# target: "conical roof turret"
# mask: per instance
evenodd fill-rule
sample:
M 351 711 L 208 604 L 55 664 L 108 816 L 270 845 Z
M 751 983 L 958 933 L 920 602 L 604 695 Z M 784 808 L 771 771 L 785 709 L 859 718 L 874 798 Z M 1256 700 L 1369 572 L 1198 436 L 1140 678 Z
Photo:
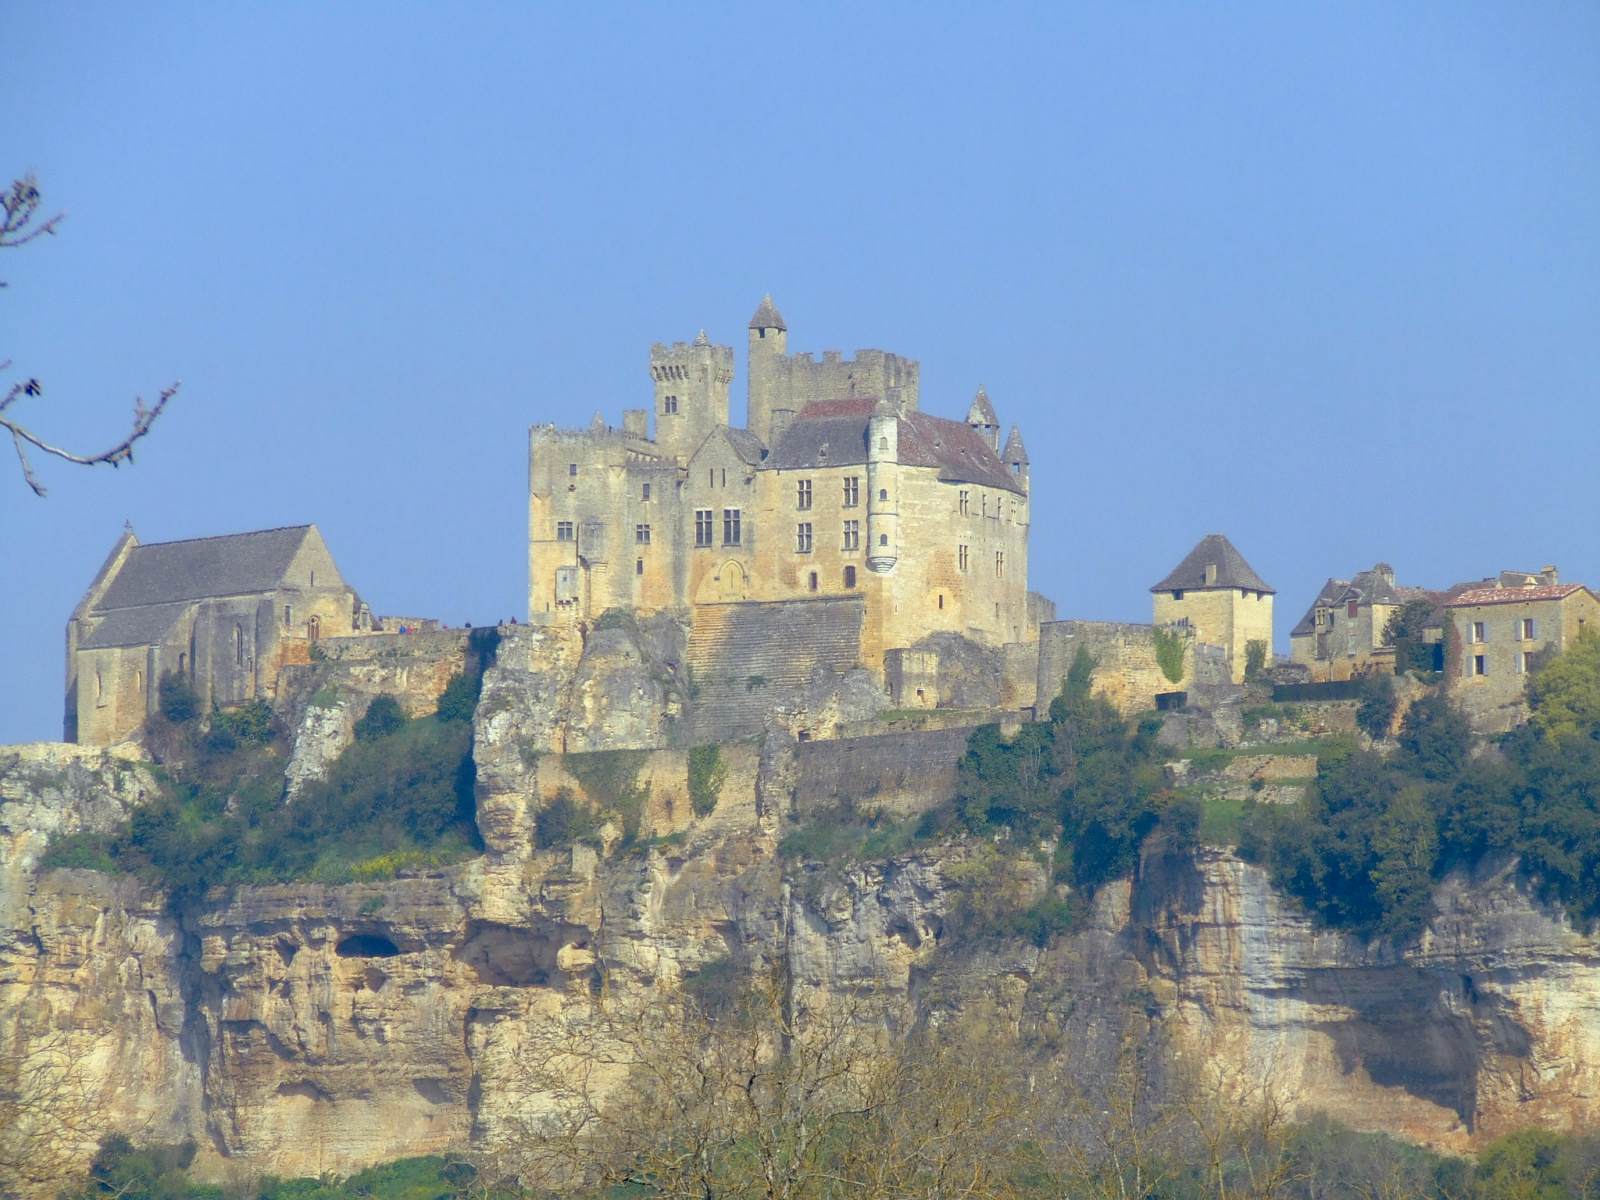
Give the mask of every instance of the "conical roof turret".
M 998 419 L 984 387 L 980 385 L 969 409 L 966 422 L 970 425 L 998 426 Z
M 1009 464 L 1013 463 L 1028 464 L 1029 460 L 1020 430 L 1016 425 L 1012 425 L 1001 456 L 1003 461 Z
M 787 327 L 781 315 L 776 308 L 769 292 L 763 298 L 760 304 L 749 322 L 749 329 L 773 329 L 786 331 Z

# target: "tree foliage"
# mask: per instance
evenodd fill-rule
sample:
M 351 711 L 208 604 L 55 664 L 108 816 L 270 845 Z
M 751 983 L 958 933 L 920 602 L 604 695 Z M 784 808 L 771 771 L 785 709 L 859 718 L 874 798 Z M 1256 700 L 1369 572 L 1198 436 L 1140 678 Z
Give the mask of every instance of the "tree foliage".
M 1388 736 L 1398 704 L 1393 675 L 1372 673 L 1362 677 L 1358 687 L 1359 703 L 1356 715 L 1357 725 L 1375 741 Z
M 1529 677 L 1526 686 L 1533 723 L 1547 739 L 1554 741 L 1577 736 L 1600 725 L 1600 634 L 1585 629 L 1573 645 Z
M 1395 647 L 1395 674 L 1411 671 L 1435 672 L 1442 668 L 1440 644 L 1426 641 L 1426 630 L 1436 611 L 1434 603 L 1423 599 L 1413 599 L 1395 609 L 1386 621 L 1382 636 L 1383 645 Z

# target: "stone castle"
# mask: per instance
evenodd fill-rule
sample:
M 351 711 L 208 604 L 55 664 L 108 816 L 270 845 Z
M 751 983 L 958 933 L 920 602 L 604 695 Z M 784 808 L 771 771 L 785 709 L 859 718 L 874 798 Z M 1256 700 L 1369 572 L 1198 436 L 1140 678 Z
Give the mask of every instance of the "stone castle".
M 1028 593 L 1029 462 L 1016 426 L 1003 441 L 994 406 L 980 387 L 963 422 L 921 411 L 919 364 L 890 352 L 790 354 L 786 323 L 768 296 L 748 323 L 747 426 L 734 427 L 729 414 L 734 351 L 706 339 L 651 347 L 652 409 L 628 409 L 616 429 L 597 414 L 589 429 L 531 428 L 529 455 L 529 617 L 532 622 L 591 622 L 608 609 L 688 611 L 698 622 L 712 605 L 854 599 L 860 604 L 859 665 L 881 674 L 885 652 L 942 631 L 994 646 L 1036 641 L 1039 616 Z

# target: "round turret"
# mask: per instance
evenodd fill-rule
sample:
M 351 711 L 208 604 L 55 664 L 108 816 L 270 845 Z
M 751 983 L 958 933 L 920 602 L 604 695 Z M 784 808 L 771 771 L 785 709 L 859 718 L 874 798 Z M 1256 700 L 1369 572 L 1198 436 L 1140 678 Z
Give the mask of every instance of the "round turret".
M 868 424 L 867 467 L 868 506 L 867 523 L 867 566 L 875 573 L 892 573 L 898 560 L 898 521 L 899 491 L 898 438 L 901 413 L 893 403 L 883 397 L 875 405 Z
M 997 415 L 984 387 L 980 385 L 967 414 L 967 424 L 979 432 L 998 454 L 1000 448 L 999 437 L 1000 427 Z

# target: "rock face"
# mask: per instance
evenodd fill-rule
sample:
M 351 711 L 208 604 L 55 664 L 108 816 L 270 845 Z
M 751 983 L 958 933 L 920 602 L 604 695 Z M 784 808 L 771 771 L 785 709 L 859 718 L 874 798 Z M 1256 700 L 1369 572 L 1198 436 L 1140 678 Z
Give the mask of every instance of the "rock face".
M 849 869 L 781 861 L 777 848 L 806 792 L 805 756 L 781 729 L 729 756 L 730 780 L 708 815 L 684 811 L 679 750 L 650 759 L 646 811 L 674 835 L 602 854 L 585 846 L 538 850 L 532 818 L 554 788 L 584 784 L 559 749 L 548 713 L 564 685 L 530 650 L 549 631 L 529 630 L 512 639 L 485 681 L 475 737 L 484 857 L 389 883 L 243 887 L 174 916 L 162 895 L 129 878 L 36 867 L 42 842 L 62 830 L 110 827 L 153 781 L 141 765 L 56 747 L 6 751 L 0 759 L 0 912 L 0 1054 L 21 1055 L 64 1040 L 93 1117 L 72 1132 L 85 1147 L 110 1128 L 149 1138 L 195 1137 L 207 1171 L 313 1174 L 462 1145 L 489 1146 L 541 1104 L 521 1065 L 542 1031 L 583 1029 L 599 996 L 610 1006 L 651 1005 L 709 963 L 785 968 L 794 986 L 824 997 L 866 987 L 893 998 L 906 1025 L 982 1001 L 1066 1056 L 1107 1056 L 1129 1019 L 1161 1029 L 1193 1053 L 1273 1076 L 1298 1106 L 1458 1150 L 1528 1122 L 1572 1127 L 1600 1119 L 1600 942 L 1577 933 L 1529 894 L 1510 864 L 1446 880 L 1437 893 L 1439 915 L 1419 941 L 1402 947 L 1319 931 L 1252 866 L 1221 850 L 1148 854 L 1135 880 L 1102 889 L 1079 929 L 1043 947 L 956 933 L 962 865 L 991 848 L 963 841 Z M 598 725 L 658 722 L 671 705 L 643 656 L 635 674 L 593 704 Z M 1013 881 L 1024 895 L 1043 895 L 1048 876 L 1024 856 Z M 907 774 L 895 783 L 894 808 L 910 808 Z M 585 647 L 542 647 L 580 664 Z M 895 743 L 894 762 L 912 762 L 916 749 Z

